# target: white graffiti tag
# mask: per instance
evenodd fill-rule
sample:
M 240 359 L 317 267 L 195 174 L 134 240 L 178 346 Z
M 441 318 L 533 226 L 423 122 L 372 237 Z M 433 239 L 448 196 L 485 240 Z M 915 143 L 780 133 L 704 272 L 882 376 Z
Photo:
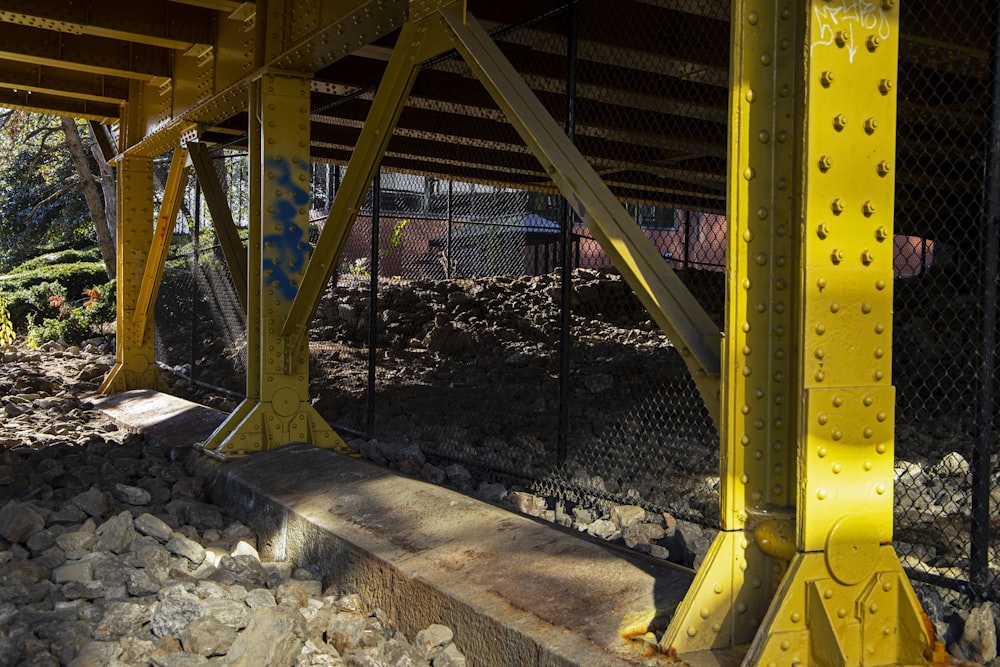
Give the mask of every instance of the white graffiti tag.
M 816 23 L 818 38 L 813 42 L 812 47 L 837 44 L 847 49 L 850 61 L 853 63 L 857 48 L 855 40 L 855 31 L 872 32 L 882 40 L 888 39 L 891 34 L 891 25 L 880 3 L 869 0 L 838 0 L 814 7 L 814 16 Z

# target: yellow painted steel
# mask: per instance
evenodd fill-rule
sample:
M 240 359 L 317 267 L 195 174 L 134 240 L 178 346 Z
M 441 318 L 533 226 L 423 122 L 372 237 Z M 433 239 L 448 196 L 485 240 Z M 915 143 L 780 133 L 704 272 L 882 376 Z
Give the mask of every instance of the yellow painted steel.
M 816 0 L 798 5 L 762 0 L 739 0 L 733 4 L 733 56 L 731 96 L 727 334 L 724 350 L 722 445 L 722 530 L 660 644 L 667 653 L 695 662 L 699 652 L 751 643 L 744 665 L 927 665 L 932 642 L 921 609 L 891 547 L 894 389 L 891 385 L 892 235 L 895 94 L 893 84 L 898 48 L 898 9 L 893 1 L 832 3 Z
M 580 153 L 488 35 L 471 15 L 464 17 L 449 7 L 439 10 L 454 37 L 455 46 L 562 193 L 656 322 L 672 340 L 684 359 L 712 417 L 718 424 L 719 408 L 719 380 L 721 335 L 718 328 Z
M 264 450 L 296 442 L 308 442 L 317 446 L 347 449 L 341 439 L 310 404 L 308 389 L 308 339 L 304 337 L 296 347 L 289 347 L 280 329 L 296 295 L 311 252 L 308 237 L 309 173 L 309 76 L 266 70 L 253 90 L 256 99 L 250 104 L 259 116 L 260 133 L 250 139 L 250 157 L 254 168 L 251 197 L 256 204 L 251 221 L 248 327 L 248 343 L 255 351 L 248 355 L 248 397 L 202 446 L 207 450 L 226 456 Z
M 138 156 L 129 156 L 119 159 L 117 181 L 117 226 L 116 269 L 117 283 L 116 326 L 116 362 L 99 389 L 106 394 L 135 389 L 167 389 L 166 384 L 155 365 L 155 352 L 152 332 L 153 318 L 145 318 L 141 324 L 134 318 L 153 235 L 153 158 Z M 123 105 L 119 142 L 125 147 L 143 137 L 138 103 Z
M 344 179 L 337 193 L 316 246 L 316 251 L 307 269 L 299 291 L 284 323 L 283 332 L 293 349 L 304 338 L 324 290 L 337 264 L 345 243 L 386 149 L 422 62 L 452 48 L 438 16 L 428 16 L 427 7 L 422 7 L 420 20 L 408 22 L 402 28 L 345 173 Z M 289 355 L 289 360 L 294 363 L 295 359 Z
M 190 167 L 188 163 L 188 149 L 182 146 L 174 149 L 158 217 L 156 223 L 150 249 L 148 253 L 133 316 L 138 331 L 145 333 L 147 320 L 152 320 L 153 310 L 161 281 L 163 271 L 173 234 L 177 215 L 180 209 Z

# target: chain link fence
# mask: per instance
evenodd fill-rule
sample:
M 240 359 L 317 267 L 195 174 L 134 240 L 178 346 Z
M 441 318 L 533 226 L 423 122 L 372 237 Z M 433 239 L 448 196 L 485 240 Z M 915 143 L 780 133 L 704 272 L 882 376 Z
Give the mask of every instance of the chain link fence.
M 312 328 L 311 379 L 316 408 L 347 437 L 419 446 L 431 465 L 424 476 L 470 491 L 472 476 L 551 498 L 545 512 L 559 520 L 578 508 L 634 504 L 712 529 L 718 522 L 718 436 L 679 357 L 566 204 L 460 58 L 445 55 L 424 68 L 340 260 L 334 287 L 325 293 Z M 902 10 L 898 119 L 895 255 L 894 374 L 897 393 L 895 540 L 909 575 L 944 592 L 1000 599 L 991 501 L 1000 496 L 994 442 L 995 418 L 997 172 L 990 149 L 997 139 L 996 74 L 989 64 L 996 9 L 982 0 L 943 15 L 924 3 L 907 2 Z M 729 43 L 729 3 L 628 3 L 628 9 L 584 0 L 505 26 L 492 21 L 486 5 L 479 15 L 501 48 L 721 328 L 725 297 L 725 192 Z M 164 362 L 188 367 L 193 380 L 242 392 L 243 319 L 209 225 L 199 223 L 196 196 L 182 215 L 158 302 Z M 376 77 L 315 100 L 313 191 L 317 233 L 341 180 L 358 124 L 368 110 Z M 236 193 L 247 193 L 245 157 L 222 150 L 215 161 Z M 385 446 L 367 452 L 385 461 Z

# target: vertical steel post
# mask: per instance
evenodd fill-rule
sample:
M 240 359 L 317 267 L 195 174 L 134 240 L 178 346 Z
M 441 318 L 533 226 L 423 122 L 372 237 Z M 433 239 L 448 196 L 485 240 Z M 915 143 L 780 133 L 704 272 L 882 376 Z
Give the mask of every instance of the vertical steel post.
M 569 423 L 569 396 L 571 337 L 572 258 L 573 212 L 563 197 L 561 204 L 561 232 L 560 237 L 561 255 L 560 332 L 559 410 L 557 440 L 557 461 L 560 465 L 564 463 L 568 455 Z M 571 142 L 575 139 L 575 115 L 579 6 L 575 3 L 567 8 L 567 45 L 566 124 L 566 133 Z
M 201 188 L 200 181 L 195 180 L 193 234 L 192 241 L 193 255 L 191 268 L 194 285 L 190 292 L 191 306 L 191 350 L 190 361 L 191 367 L 189 375 L 193 383 L 196 376 L 198 318 L 197 313 L 198 293 L 197 284 L 200 260 L 200 246 L 201 200 Z
M 683 267 L 688 268 L 690 264 L 690 235 L 691 219 L 692 215 L 690 211 L 686 210 L 684 212 L 684 256 Z
M 976 435 L 972 454 L 970 576 L 970 589 L 975 596 L 985 598 L 989 591 L 990 494 L 993 431 L 992 422 L 995 409 L 994 375 L 996 348 L 998 249 L 1000 245 L 1000 150 L 1000 4 L 995 9 L 990 58 L 992 85 L 991 121 L 988 149 L 986 208 L 984 222 L 984 248 L 980 334 L 981 342 L 977 398 Z
M 447 218 L 447 230 L 445 256 L 445 279 L 451 279 L 454 273 L 453 242 L 453 229 L 454 225 L 453 212 L 453 180 L 449 179 L 448 183 L 447 204 L 446 216 Z
M 149 388 L 163 390 L 167 387 L 155 364 L 155 355 L 152 317 L 139 321 L 135 317 L 147 261 L 153 239 L 153 160 L 148 157 L 122 154 L 119 161 L 116 188 L 117 229 L 116 234 L 116 266 L 117 286 L 116 309 L 116 363 L 101 385 L 100 392 L 105 394 L 133 389 Z M 143 82 L 133 81 L 130 85 L 130 101 L 123 106 L 119 142 L 120 149 L 124 152 L 143 138 L 145 127 L 142 112 Z
M 751 643 L 743 665 L 926 665 L 931 642 L 919 603 L 892 547 L 894 392 L 891 375 L 894 179 L 897 56 L 900 39 L 898 2 L 858 3 L 848 13 L 826 1 L 735 0 L 732 10 L 733 41 L 728 191 L 727 333 L 724 345 L 721 498 L 722 527 L 664 637 L 664 650 L 681 655 Z
M 311 248 L 308 241 L 309 169 L 309 76 L 290 72 L 264 70 L 250 88 L 251 129 L 249 137 L 251 209 L 248 272 L 247 397 L 204 443 L 204 448 L 227 456 L 264 450 L 295 442 L 308 442 L 321 447 L 347 449 L 340 438 L 310 404 L 308 380 L 308 335 L 302 335 L 291 345 L 280 329 L 301 287 Z
M 370 250 L 369 305 L 369 329 L 368 333 L 369 343 L 367 366 L 367 396 L 366 433 L 369 438 L 374 436 L 376 401 L 377 339 L 378 317 L 378 296 L 380 236 L 381 190 L 381 180 L 382 172 L 378 169 L 372 182 L 372 210 Z

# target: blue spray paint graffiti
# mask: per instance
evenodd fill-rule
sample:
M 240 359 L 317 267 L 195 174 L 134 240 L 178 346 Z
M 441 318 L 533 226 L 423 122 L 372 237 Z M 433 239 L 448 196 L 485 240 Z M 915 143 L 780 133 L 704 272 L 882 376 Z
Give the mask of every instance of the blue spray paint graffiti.
M 281 187 L 284 198 L 277 200 L 274 204 L 273 219 L 281 225 L 281 232 L 263 236 L 265 248 L 262 264 L 266 282 L 272 284 L 285 300 L 293 300 L 297 292 L 293 279 L 300 274 L 309 258 L 311 250 L 308 243 L 307 230 L 298 225 L 296 219 L 298 208 L 309 202 L 309 192 L 297 184 L 293 178 L 291 168 L 284 158 L 268 158 L 264 169 L 274 172 L 276 184 Z

